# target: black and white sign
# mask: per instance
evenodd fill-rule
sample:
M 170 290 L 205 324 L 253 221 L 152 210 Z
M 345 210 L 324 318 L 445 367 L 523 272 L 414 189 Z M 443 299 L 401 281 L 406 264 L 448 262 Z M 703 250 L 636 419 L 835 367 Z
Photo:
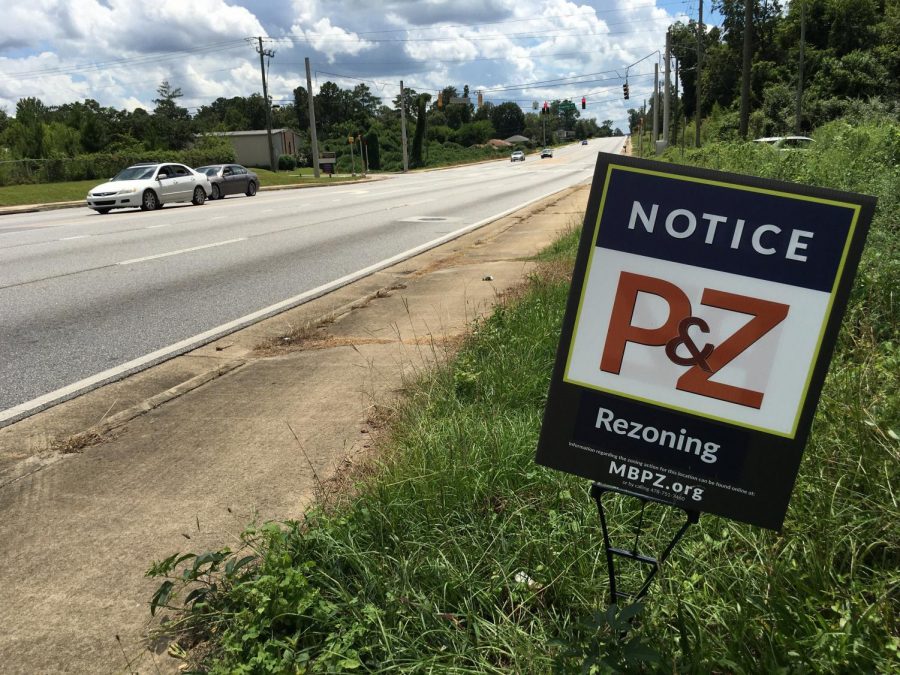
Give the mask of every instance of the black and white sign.
M 781 527 L 847 297 L 875 205 L 871 197 L 603 154 L 598 158 L 537 455 L 539 463 L 583 476 L 605 485 L 654 497 L 685 508 L 708 512 L 774 529 Z

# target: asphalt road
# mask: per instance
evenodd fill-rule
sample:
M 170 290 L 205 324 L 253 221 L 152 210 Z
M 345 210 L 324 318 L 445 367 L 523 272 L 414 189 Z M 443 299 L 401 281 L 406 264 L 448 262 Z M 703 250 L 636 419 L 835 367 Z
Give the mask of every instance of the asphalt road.
M 598 151 L 618 152 L 625 138 L 592 140 L 588 146 L 575 145 L 556 150 L 554 158 L 542 160 L 531 154 L 524 163 L 499 162 L 397 176 L 365 184 L 260 193 L 254 198 L 234 197 L 200 206 L 174 205 L 155 212 L 115 211 L 103 217 L 84 207 L 0 217 L 0 427 L 97 385 L 148 366 L 318 294 L 389 259 L 437 241 L 524 204 L 591 178 Z

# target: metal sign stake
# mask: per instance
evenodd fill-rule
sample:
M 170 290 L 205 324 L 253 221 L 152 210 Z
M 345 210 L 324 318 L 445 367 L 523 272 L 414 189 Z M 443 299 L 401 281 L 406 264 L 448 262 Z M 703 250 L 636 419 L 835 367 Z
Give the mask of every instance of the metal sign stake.
M 699 521 L 700 512 L 682 508 L 649 496 L 621 489 L 614 489 L 596 482 L 591 486 L 590 495 L 596 502 L 602 530 L 607 561 L 611 604 L 617 604 L 619 599 L 638 601 L 646 594 L 661 565 L 663 564 L 689 527 Z M 644 518 L 645 509 L 648 502 L 658 503 L 681 510 L 687 516 L 685 521 L 658 558 L 643 554 L 639 550 Z M 630 550 L 612 546 L 602 500 L 603 496 L 609 493 L 616 493 L 635 498 L 641 502 L 641 509 L 635 532 L 634 544 Z M 630 593 L 617 590 L 615 560 L 614 556 L 622 557 L 650 567 L 642 585 L 636 593 Z

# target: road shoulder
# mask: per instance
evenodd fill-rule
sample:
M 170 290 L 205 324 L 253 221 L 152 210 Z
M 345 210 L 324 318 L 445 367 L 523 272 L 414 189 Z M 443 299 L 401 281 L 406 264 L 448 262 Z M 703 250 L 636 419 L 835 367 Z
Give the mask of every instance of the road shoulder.
M 154 584 L 142 576 L 150 562 L 187 546 L 194 551 L 234 543 L 243 527 L 253 520 L 299 518 L 324 480 L 367 449 L 378 407 L 393 404 L 411 378 L 449 354 L 473 319 L 488 312 L 502 294 L 522 281 L 533 265 L 529 258 L 582 218 L 588 189 L 584 186 L 560 193 L 430 251 L 113 385 L 108 385 L 0 430 L 0 535 L 11 554 L 0 572 L 0 615 L 8 629 L 0 637 L 0 658 L 25 672 L 145 670 L 172 669 L 160 650 L 148 652 L 143 645 L 148 616 L 147 603 Z

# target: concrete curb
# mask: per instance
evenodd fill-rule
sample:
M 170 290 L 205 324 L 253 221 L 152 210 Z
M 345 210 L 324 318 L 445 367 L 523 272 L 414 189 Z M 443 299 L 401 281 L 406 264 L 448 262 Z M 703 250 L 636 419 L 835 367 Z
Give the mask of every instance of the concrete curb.
M 79 201 L 56 202 L 16 206 L 0 207 L 0 216 L 20 214 L 80 207 L 86 207 L 84 199 Z M 390 174 L 378 174 L 355 180 L 338 179 L 330 183 L 304 184 L 294 184 L 267 186 L 259 187 L 260 192 L 296 189 L 302 189 L 364 183 L 384 179 Z

